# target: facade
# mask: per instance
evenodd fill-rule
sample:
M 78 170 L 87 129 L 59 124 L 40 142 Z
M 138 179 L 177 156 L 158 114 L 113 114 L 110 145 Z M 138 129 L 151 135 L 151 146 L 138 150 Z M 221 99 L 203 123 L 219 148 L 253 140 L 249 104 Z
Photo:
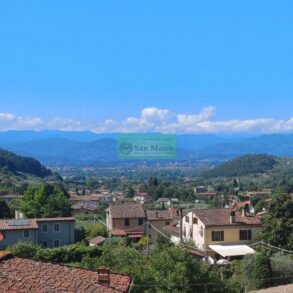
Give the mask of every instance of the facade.
M 151 224 L 149 227 L 148 233 L 150 238 L 154 241 L 155 241 L 160 233 L 157 230 L 158 230 L 164 233 L 165 226 L 166 227 L 170 225 L 176 224 L 177 220 L 173 213 L 171 209 L 166 209 L 168 210 L 148 210 L 146 211 L 147 217 L 148 222 Z
M 147 220 L 145 211 L 143 205 L 139 204 L 129 203 L 111 205 L 106 211 L 106 216 L 107 228 L 111 236 L 127 236 L 134 239 L 138 239 L 145 235 L 145 224 Z
M 74 243 L 75 239 L 74 240 L 75 219 L 70 217 L 61 218 L 28 219 L 0 220 L 0 249 L 3 249 L 20 241 L 28 241 L 43 247 L 57 247 Z
M 183 238 L 187 241 L 192 241 L 200 250 L 205 251 L 212 256 L 216 256 L 216 253 L 210 252 L 211 246 L 220 245 L 247 245 L 251 244 L 256 236 L 257 232 L 261 230 L 261 218 L 252 214 L 246 213 L 244 209 L 241 211 L 235 211 L 231 209 L 220 208 L 218 209 L 199 209 L 193 210 L 187 213 L 182 222 L 183 232 Z
M 131 277 L 124 275 L 111 273 L 109 269 L 88 270 L 75 267 L 58 264 L 47 263 L 33 260 L 15 257 L 6 252 L 0 252 L 0 293 L 15 292 L 31 293 L 32 292 L 81 292 L 104 293 L 126 293 L 130 291 L 131 281 Z

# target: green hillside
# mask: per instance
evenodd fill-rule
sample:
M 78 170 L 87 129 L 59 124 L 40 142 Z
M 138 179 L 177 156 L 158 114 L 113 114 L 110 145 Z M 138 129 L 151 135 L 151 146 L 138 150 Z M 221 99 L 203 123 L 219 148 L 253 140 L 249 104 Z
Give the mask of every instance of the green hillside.
M 276 164 L 278 164 L 278 159 L 274 156 L 263 154 L 253 154 L 251 155 L 246 155 L 224 163 L 219 165 L 214 168 L 207 171 L 202 174 L 204 178 L 227 177 L 235 177 L 267 172 L 273 169 Z
M 40 162 L 30 157 L 27 157 L 19 156 L 9 151 L 4 150 L 0 148 L 0 170 L 5 173 L 9 172 L 15 175 L 19 173 L 24 173 L 30 175 L 36 176 L 42 178 L 47 177 L 52 175 L 52 172 L 48 169 L 41 165 Z

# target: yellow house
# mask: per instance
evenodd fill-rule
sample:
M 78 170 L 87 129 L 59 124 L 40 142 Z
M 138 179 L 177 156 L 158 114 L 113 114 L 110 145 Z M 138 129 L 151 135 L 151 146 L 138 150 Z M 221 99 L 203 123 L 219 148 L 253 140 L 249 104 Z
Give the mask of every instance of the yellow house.
M 245 210 L 239 211 L 235 211 L 231 209 L 219 208 L 215 209 L 197 209 L 189 211 L 182 220 L 183 238 L 187 241 L 192 241 L 198 248 L 206 253 L 206 254 L 215 258 L 240 256 L 255 252 L 249 246 L 255 238 L 257 233 L 261 228 L 261 220 L 259 216 L 245 212 Z

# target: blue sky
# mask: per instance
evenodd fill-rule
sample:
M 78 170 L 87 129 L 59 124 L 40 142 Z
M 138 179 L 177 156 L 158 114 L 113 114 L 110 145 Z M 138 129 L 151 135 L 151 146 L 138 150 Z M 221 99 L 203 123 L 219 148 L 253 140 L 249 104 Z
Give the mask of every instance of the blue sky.
M 293 102 L 293 33 L 293 1 L 216 1 L 117 1 L 106 0 L 92 1 L 16 1 L 2 1 L 0 10 L 0 130 L 15 129 L 90 129 L 98 132 L 120 130 L 160 130 L 169 132 L 171 128 L 179 132 L 242 132 L 257 131 L 262 132 L 291 131 Z M 145 107 L 148 118 L 143 115 Z

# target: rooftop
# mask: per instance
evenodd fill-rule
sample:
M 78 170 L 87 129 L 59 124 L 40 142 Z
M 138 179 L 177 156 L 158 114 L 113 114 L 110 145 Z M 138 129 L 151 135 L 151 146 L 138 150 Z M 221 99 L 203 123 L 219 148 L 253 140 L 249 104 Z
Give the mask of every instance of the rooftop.
M 145 209 L 144 211 L 143 205 L 139 204 L 130 203 L 127 203 L 123 204 L 112 205 L 109 207 L 109 211 L 111 215 L 112 218 L 146 218 Z
M 0 231 L 17 230 L 27 230 L 38 229 L 38 222 L 45 222 L 52 221 L 56 222 L 61 221 L 74 221 L 76 220 L 72 217 L 57 217 L 53 218 L 48 218 L 28 219 L 18 219 L 0 220 Z
M 172 212 L 169 210 L 148 210 L 146 211 L 147 217 L 147 219 L 152 221 L 157 220 L 172 220 L 173 218 Z
M 32 260 L 15 257 L 7 254 L 2 256 L 2 258 L 0 253 L 0 293 L 12 293 L 21 292 L 25 293 L 38 292 L 81 292 L 104 293 L 115 293 L 128 292 L 131 282 L 131 277 L 124 275 L 110 273 L 110 280 L 109 284 L 99 282 L 98 272 L 96 271 L 88 270 L 57 264 L 41 262 Z
M 103 243 L 103 242 L 107 239 L 101 236 L 98 236 L 88 241 L 91 242 L 89 243 L 96 245 Z
M 253 214 L 246 213 L 246 214 L 247 215 L 243 216 L 241 211 L 235 211 L 235 223 L 231 223 L 230 220 L 230 214 L 232 210 L 233 209 L 219 208 L 213 208 L 211 209 L 199 209 L 193 210 L 195 216 L 197 216 L 205 226 L 219 226 L 252 225 L 261 225 L 261 219 L 260 217 Z

